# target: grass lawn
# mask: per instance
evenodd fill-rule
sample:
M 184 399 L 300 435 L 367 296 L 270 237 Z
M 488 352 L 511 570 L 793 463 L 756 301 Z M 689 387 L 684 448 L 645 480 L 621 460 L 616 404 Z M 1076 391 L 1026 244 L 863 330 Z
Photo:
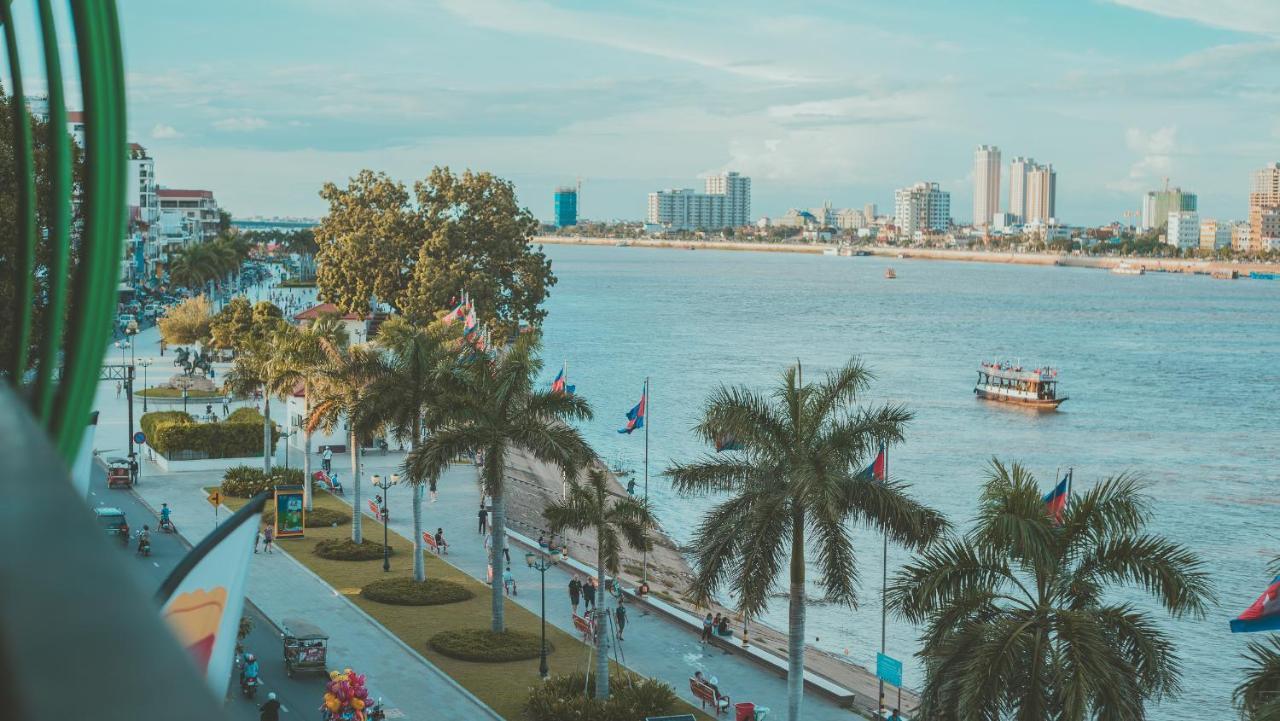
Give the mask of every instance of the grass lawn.
M 166 387 L 153 387 L 138 391 L 135 395 L 153 398 L 175 398 L 180 399 L 182 396 L 182 391 L 178 389 Z M 223 397 L 224 393 L 220 391 L 210 391 L 193 389 L 188 391 L 187 396 L 190 399 L 219 398 Z
M 329 561 L 314 555 L 313 548 L 319 540 L 350 538 L 350 525 L 333 528 L 308 528 L 304 539 L 277 539 L 276 543 L 375 619 L 505 718 L 514 721 L 524 720 L 523 706 L 529 688 L 539 683 L 538 659 L 499 663 L 480 663 L 457 660 L 436 653 L 426 643 L 431 636 L 448 629 L 490 628 L 490 588 L 427 552 L 426 557 L 426 576 L 455 582 L 472 590 L 475 596 L 468 601 L 434 606 L 397 606 L 370 601 L 359 596 L 360 587 L 377 579 L 412 576 L 412 542 L 392 532 L 389 541 L 394 550 L 391 573 L 383 572 L 381 559 L 369 561 Z M 548 641 L 555 647 L 547 659 L 553 674 L 586 669 L 589 647 L 557 627 L 547 625 Z M 505 615 L 508 629 L 540 634 L 540 616 L 508 600 Z M 314 494 L 315 507 L 350 513 L 352 508 L 324 491 Z M 363 520 L 365 541 L 381 540 L 383 528 L 367 514 Z M 712 718 L 681 700 L 670 713 L 694 713 L 699 720 Z M 245 499 L 226 498 L 222 501 L 234 510 L 244 505 Z

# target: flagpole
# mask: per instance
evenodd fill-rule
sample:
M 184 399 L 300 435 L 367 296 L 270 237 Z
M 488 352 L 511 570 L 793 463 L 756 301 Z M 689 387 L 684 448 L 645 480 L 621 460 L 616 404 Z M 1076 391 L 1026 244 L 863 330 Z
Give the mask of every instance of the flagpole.
M 1070 502 L 1073 480 L 1073 467 L 1069 467 L 1067 481 L 1067 499 L 1068 503 Z
M 645 439 L 644 452 L 644 499 L 647 508 L 649 500 L 648 486 L 649 472 L 649 432 L 650 420 L 649 377 L 646 377 L 644 386 L 643 401 Z M 647 586 L 647 547 L 643 550 L 642 571 L 642 584 Z
M 887 564 L 888 541 L 887 530 L 885 530 L 883 542 L 882 567 L 882 605 L 881 654 L 885 655 L 887 651 Z M 883 475 L 883 480 L 887 482 L 888 474 L 888 461 L 887 446 L 882 446 L 882 452 L 884 456 Z M 885 702 L 884 685 L 884 679 L 879 678 L 879 704 L 882 708 Z

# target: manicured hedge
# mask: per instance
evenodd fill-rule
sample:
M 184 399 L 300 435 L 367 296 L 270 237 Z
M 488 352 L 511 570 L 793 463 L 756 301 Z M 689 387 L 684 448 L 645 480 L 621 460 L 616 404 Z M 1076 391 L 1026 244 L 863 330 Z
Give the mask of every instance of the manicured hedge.
M 222 493 L 228 496 L 244 498 L 250 498 L 263 491 L 282 485 L 302 485 L 304 481 L 303 471 L 293 468 L 273 467 L 269 478 L 260 467 L 246 466 L 236 466 L 225 471 L 221 487 Z
M 539 658 L 541 651 L 541 638 L 535 634 L 509 630 L 499 633 L 486 629 L 465 629 L 438 633 L 428 641 L 430 648 L 448 657 L 475 662 L 503 662 Z M 548 652 L 552 652 L 553 648 L 548 641 Z
M 383 556 L 383 548 L 382 544 L 365 540 L 360 544 L 355 544 L 350 538 L 319 541 L 315 547 L 314 551 L 316 555 L 329 560 L 358 561 L 381 560 Z M 395 555 L 395 547 L 391 547 L 391 555 Z
M 262 413 L 251 407 L 246 406 L 233 410 L 223 422 L 240 423 L 257 423 L 260 429 L 264 419 Z
M 439 605 L 466 601 L 474 597 L 473 592 L 460 584 L 441 579 L 429 578 L 421 582 L 404 577 L 377 580 L 366 585 L 361 590 L 361 597 L 377 602 L 394 605 L 418 606 Z
M 191 425 L 196 422 L 188 413 L 181 411 L 158 411 L 143 414 L 139 422 L 140 428 L 150 442 L 154 445 L 153 439 L 156 437 L 158 428 L 162 425 L 175 424 Z
M 177 451 L 192 451 L 202 453 L 208 458 L 232 458 L 261 456 L 263 452 L 263 429 L 261 421 L 246 423 L 224 421 L 196 424 L 169 423 L 156 425 L 154 435 L 148 434 L 148 442 L 156 451 L 168 456 Z M 280 436 L 278 428 L 272 427 L 270 451 L 273 453 Z
M 603 701 L 593 698 L 595 691 L 595 676 L 588 681 L 580 671 L 566 675 L 553 677 L 531 689 L 525 708 L 527 716 L 532 721 L 561 721 L 567 719 L 586 721 L 632 721 L 649 717 L 664 716 L 676 709 L 677 698 L 671 687 L 653 679 L 640 677 L 625 679 L 618 672 L 610 676 L 610 697 Z
M 183 390 L 169 387 L 153 387 L 138 391 L 136 395 L 152 398 L 181 399 Z M 224 392 L 218 391 L 213 391 L 192 389 L 187 392 L 188 399 L 197 400 L 201 400 L 213 398 L 221 398 Z

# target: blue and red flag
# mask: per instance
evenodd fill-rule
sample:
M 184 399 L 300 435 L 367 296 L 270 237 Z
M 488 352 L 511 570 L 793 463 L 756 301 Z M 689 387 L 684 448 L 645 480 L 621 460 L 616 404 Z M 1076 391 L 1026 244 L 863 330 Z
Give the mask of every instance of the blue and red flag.
M 628 420 L 624 428 L 618 429 L 618 433 L 630 434 L 634 431 L 644 427 L 644 423 L 646 410 L 647 391 L 642 393 L 641 399 L 632 409 L 627 412 L 626 416 Z
M 466 316 L 463 331 L 463 337 L 466 338 L 476 332 L 478 327 L 478 319 L 474 312 L 473 308 Z
M 1280 576 L 1276 576 L 1258 599 L 1251 605 L 1238 617 L 1230 622 L 1230 630 L 1234 633 L 1243 633 L 1275 630 L 1280 629 Z
M 868 475 L 874 480 L 882 482 L 886 480 L 886 448 L 882 445 L 876 457 L 870 465 L 864 470 L 864 474 Z
M 441 319 L 445 325 L 450 325 L 456 320 L 463 319 L 466 315 L 466 308 L 467 304 L 464 298 L 454 309 L 447 312 Z
M 1045 495 L 1042 499 L 1045 505 L 1046 513 L 1054 520 L 1055 524 L 1061 524 L 1063 514 L 1066 508 L 1068 500 L 1068 492 L 1069 476 L 1063 478 L 1051 492 Z
M 551 392 L 561 394 L 572 396 L 575 392 L 576 386 L 568 384 L 565 369 L 562 367 L 553 381 L 551 387 Z

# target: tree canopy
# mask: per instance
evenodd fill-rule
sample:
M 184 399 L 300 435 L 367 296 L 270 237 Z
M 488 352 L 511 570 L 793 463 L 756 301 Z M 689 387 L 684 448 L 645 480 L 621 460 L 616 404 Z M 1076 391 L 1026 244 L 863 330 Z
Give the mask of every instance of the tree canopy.
M 330 182 L 320 192 L 331 208 L 316 231 L 318 273 L 317 282 L 324 299 L 349 312 L 368 312 L 371 298 L 388 303 L 415 323 L 426 323 L 450 306 L 461 290 L 466 290 L 473 300 L 480 319 L 508 331 L 521 322 L 538 325 L 547 313 L 541 307 L 556 280 L 542 248 L 529 245 L 539 225 L 530 212 L 517 204 L 514 185 L 487 172 L 454 174 L 448 167 L 437 167 L 424 179 L 414 183 L 412 196 L 403 183 L 371 170 L 360 171 L 343 189 Z
M 184 345 L 197 343 L 205 340 L 209 337 L 212 318 L 211 303 L 202 295 L 187 299 L 176 305 L 169 308 L 157 322 L 161 338 L 169 345 Z
M 247 343 L 257 340 L 264 340 L 279 327 L 283 319 L 283 312 L 271 302 L 263 301 L 253 304 L 244 296 L 233 297 L 212 319 L 209 328 L 212 348 L 239 350 Z

